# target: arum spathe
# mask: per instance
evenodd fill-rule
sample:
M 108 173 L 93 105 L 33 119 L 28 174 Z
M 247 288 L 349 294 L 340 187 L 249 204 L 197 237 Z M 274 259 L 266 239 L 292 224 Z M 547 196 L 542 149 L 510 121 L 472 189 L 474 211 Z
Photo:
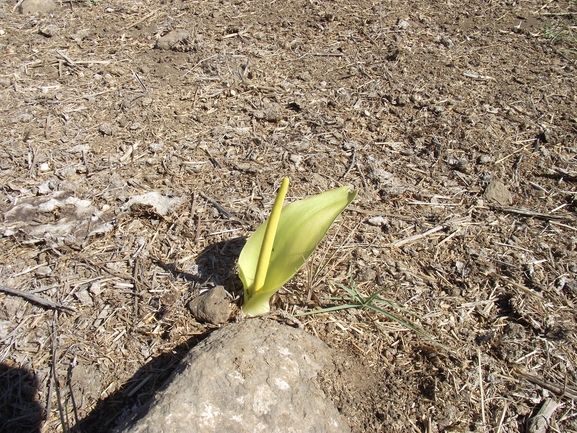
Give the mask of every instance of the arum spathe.
M 270 297 L 299 270 L 323 238 L 335 219 L 354 199 L 358 193 L 346 186 L 332 190 L 294 202 L 281 208 L 288 189 L 289 182 L 288 178 L 284 178 L 276 198 L 269 220 L 265 221 L 249 238 L 238 259 L 239 275 L 244 287 L 244 298 L 243 313 L 249 316 L 258 316 L 266 313 L 270 310 L 269 301 Z

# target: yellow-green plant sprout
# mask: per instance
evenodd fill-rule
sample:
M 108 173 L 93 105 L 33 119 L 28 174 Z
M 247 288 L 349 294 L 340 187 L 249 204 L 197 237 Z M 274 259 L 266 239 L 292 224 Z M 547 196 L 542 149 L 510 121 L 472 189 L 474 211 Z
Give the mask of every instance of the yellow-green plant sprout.
M 248 316 L 260 316 L 270 311 L 269 301 L 272 295 L 285 283 L 296 274 L 313 252 L 337 217 L 355 198 L 357 193 L 346 186 L 328 191 L 292 203 L 283 208 L 282 206 L 289 184 L 288 178 L 284 178 L 273 207 L 270 218 L 266 221 L 249 237 L 238 259 L 239 275 L 244 287 L 244 296 L 243 313 Z

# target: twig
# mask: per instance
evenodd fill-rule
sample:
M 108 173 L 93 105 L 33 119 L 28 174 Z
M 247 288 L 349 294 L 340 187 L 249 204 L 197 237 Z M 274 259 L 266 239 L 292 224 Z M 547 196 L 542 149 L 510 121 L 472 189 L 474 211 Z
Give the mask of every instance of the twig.
M 503 424 L 506 414 L 508 407 L 508 402 L 505 402 L 505 403 L 501 416 L 498 427 L 497 428 L 497 432 L 495 433 L 501 433 Z
M 214 54 L 210 56 L 199 61 L 188 70 L 183 76 L 184 77 L 191 72 L 198 66 L 204 62 L 218 56 L 218 54 Z M 198 87 L 197 90 L 198 92 Z
M 27 300 L 31 302 L 47 308 L 55 309 L 61 311 L 78 312 L 75 308 L 56 303 L 47 299 L 31 294 L 27 292 L 5 286 L 0 286 L 0 291 L 14 296 L 18 296 Z
M 499 164 L 517 153 L 522 151 L 529 147 L 530 146 L 529 144 L 517 149 L 511 153 L 503 157 L 495 162 L 495 164 Z M 531 140 L 532 143 L 535 140 Z M 517 142 L 515 143 L 519 143 L 521 142 Z M 525 141 L 520 141 L 523 142 Z
M 68 385 L 69 387 L 70 397 L 73 409 L 73 413 L 75 418 L 75 425 L 78 425 L 79 423 L 78 409 L 76 403 L 74 395 L 73 387 L 72 382 L 73 370 L 76 365 L 76 356 L 71 362 L 69 365 L 67 376 Z
M 136 78 L 140 85 L 143 91 L 144 92 L 146 93 L 147 92 L 147 88 L 146 87 L 137 73 L 133 70 L 132 69 L 133 76 Z
M 481 362 L 481 353 L 479 348 L 477 348 L 478 365 L 479 385 L 481 404 L 481 408 L 483 428 L 485 428 L 487 424 L 486 422 L 485 405 L 484 391 L 483 384 L 483 380 Z
M 576 12 L 566 11 L 568 12 L 550 13 L 546 13 L 548 12 L 542 13 L 541 14 L 541 15 L 546 16 L 572 16 L 577 15 L 577 12 Z
M 86 176 L 88 176 L 91 174 L 90 171 L 90 167 L 87 160 L 86 155 L 86 154 L 85 150 L 82 150 L 82 156 L 83 160 L 86 170 Z
M 530 294 L 542 299 L 543 295 L 540 293 L 530 289 L 527 287 L 509 278 L 502 275 L 500 275 L 496 273 L 492 273 L 492 275 L 519 289 L 528 294 Z
M 57 377 L 56 359 L 58 342 L 57 335 L 56 326 L 57 314 L 56 312 L 53 319 L 52 328 L 52 344 L 51 357 L 52 361 L 51 372 L 51 377 L 54 382 L 59 413 L 61 422 L 62 429 L 64 433 L 68 433 L 69 430 L 68 427 L 67 417 L 62 404 L 60 389 L 60 384 Z
M 356 146 L 353 146 L 352 151 L 351 163 L 350 164 L 346 172 L 345 172 L 341 178 L 341 180 L 345 179 L 348 174 L 349 174 L 356 162 Z
M 546 399 L 542 406 L 535 416 L 531 418 L 529 422 L 528 433 L 548 433 L 550 425 L 550 420 L 555 410 L 563 405 L 559 404 L 552 399 Z
M 464 71 L 463 74 L 466 77 L 471 78 L 477 80 L 491 80 L 496 81 L 495 78 L 487 75 L 482 75 L 475 72 L 469 71 Z
M 504 212 L 512 213 L 524 216 L 547 220 L 575 221 L 575 217 L 567 214 L 565 215 L 555 215 L 542 213 L 534 211 L 527 209 L 508 207 L 496 206 L 491 206 L 491 209 L 499 211 Z
M 312 56 L 323 57 L 342 57 L 345 55 L 341 53 L 307 53 Z
M 76 66 L 76 62 L 75 62 L 66 55 L 66 54 L 59 50 L 56 50 L 56 53 L 61 57 L 71 66 Z
M 554 176 L 562 178 L 565 180 L 572 181 L 577 181 L 577 172 L 567 170 L 559 167 L 554 167 L 552 176 Z
M 125 27 L 126 31 L 127 30 L 143 22 L 151 17 L 158 12 L 158 9 L 156 9 L 151 12 L 138 20 L 137 21 L 132 23 Z
M 14 6 L 12 10 L 12 13 L 14 13 L 19 6 L 25 1 L 23 0 L 19 0 Z
M 530 382 L 543 388 L 553 392 L 560 396 L 569 398 L 577 401 L 577 387 L 565 384 L 561 385 L 554 384 L 545 381 L 538 377 L 529 374 L 524 372 L 520 368 L 516 367 L 514 370 L 515 373 L 524 379 Z
M 241 220 L 235 217 L 232 213 L 228 211 L 218 203 L 214 200 L 205 195 L 203 192 L 200 192 L 200 195 L 213 205 L 218 211 L 219 213 L 229 219 L 229 220 L 238 222 L 242 225 L 244 225 Z
M 423 233 L 415 235 L 409 237 L 404 239 L 398 240 L 388 245 L 395 247 L 399 247 L 411 242 L 425 238 L 430 235 L 444 229 L 446 227 L 443 225 L 439 225 Z

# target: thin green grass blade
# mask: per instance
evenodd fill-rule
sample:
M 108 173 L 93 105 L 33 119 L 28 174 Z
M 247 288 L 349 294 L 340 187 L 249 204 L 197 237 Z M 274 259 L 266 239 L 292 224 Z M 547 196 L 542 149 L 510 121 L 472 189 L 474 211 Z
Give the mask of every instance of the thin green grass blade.
M 342 304 L 344 305 L 333 306 L 307 312 L 295 314 L 294 317 L 300 317 L 310 315 L 320 314 L 325 313 L 342 310 L 352 308 L 357 308 L 361 306 L 358 304 Z
M 400 324 L 404 327 L 414 332 L 428 340 L 433 344 L 446 350 L 450 352 L 450 350 L 440 343 L 434 340 L 433 337 L 428 334 L 424 331 L 416 327 L 410 323 L 397 316 L 382 309 L 373 305 L 367 305 L 366 307 L 371 309 Z

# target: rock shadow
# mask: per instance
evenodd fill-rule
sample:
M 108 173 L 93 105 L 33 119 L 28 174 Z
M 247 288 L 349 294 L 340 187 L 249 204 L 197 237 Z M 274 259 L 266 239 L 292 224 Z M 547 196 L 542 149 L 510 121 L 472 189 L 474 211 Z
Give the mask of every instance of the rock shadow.
M 91 413 L 77 423 L 69 432 L 74 433 L 108 433 L 112 431 L 128 419 L 133 420 L 135 415 L 134 408 L 138 409 L 152 399 L 161 389 L 173 372 L 177 369 L 185 355 L 195 346 L 210 335 L 213 330 L 208 330 L 204 333 L 191 338 L 167 353 L 159 355 L 138 369 L 130 379 L 109 396 L 99 401 Z M 136 417 L 142 416 L 143 410 L 137 410 Z
M 181 361 L 190 350 L 207 337 L 214 330 L 208 329 L 204 334 L 193 337 L 167 353 L 159 355 L 137 370 L 132 377 L 128 380 L 116 391 L 104 399 L 99 401 L 90 414 L 81 420 L 71 429 L 71 433 L 101 433 L 113 431 L 118 424 L 122 425 L 128 417 L 134 422 L 135 417 L 141 416 L 146 411 L 140 410 L 134 414 L 133 408 L 140 407 L 152 399 L 163 386 L 171 375 L 178 367 Z M 242 286 L 236 272 L 236 264 L 241 250 L 246 242 L 246 238 L 240 237 L 208 245 L 198 256 L 195 262 L 196 272 L 187 272 L 180 268 L 177 263 L 169 263 L 158 261 L 154 263 L 177 278 L 182 278 L 192 283 L 194 287 L 201 287 L 223 285 L 230 291 L 242 293 Z M 140 388 L 135 388 L 143 383 Z
M 0 432 L 23 433 L 40 433 L 44 410 L 37 400 L 38 380 L 36 376 L 26 368 L 13 368 L 4 363 L 0 363 Z

